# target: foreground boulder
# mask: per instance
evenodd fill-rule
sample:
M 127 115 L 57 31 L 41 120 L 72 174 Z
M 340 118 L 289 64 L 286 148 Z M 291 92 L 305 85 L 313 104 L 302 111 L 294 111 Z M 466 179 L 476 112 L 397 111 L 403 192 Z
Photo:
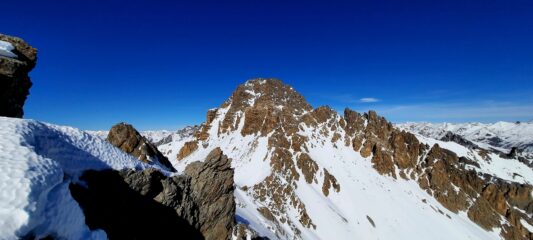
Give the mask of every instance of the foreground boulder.
M 225 236 L 229 237 L 233 228 L 235 216 L 235 205 L 233 193 L 234 189 L 234 172 L 231 168 L 231 160 L 226 157 L 222 152 L 220 148 L 216 148 L 209 154 L 204 162 L 194 162 L 187 166 L 185 170 L 185 175 L 190 176 L 192 195 L 199 209 L 197 228 L 202 232 L 206 239 L 224 239 Z
M 23 40 L 19 38 L 6 35 L 0 33 L 0 116 L 23 118 L 23 107 L 32 84 L 28 74 L 35 66 L 37 58 L 37 50 L 29 45 Z
M 119 148 L 123 150 L 123 151 L 136 157 L 143 162 L 148 163 L 153 163 L 158 164 L 172 171 L 176 171 L 175 170 L 170 162 L 155 146 L 138 132 L 132 125 L 125 123 L 120 123 L 113 126 L 109 132 L 107 139 L 110 143 Z
M 86 224 L 92 229 L 103 229 L 111 239 L 230 239 L 235 223 L 235 208 L 233 179 L 234 171 L 231 167 L 231 160 L 224 155 L 220 149 L 215 149 L 208 156 L 204 162 L 196 162 L 187 167 L 184 175 L 169 177 L 154 169 L 147 169 L 142 171 L 128 170 L 117 171 L 111 170 L 85 172 L 80 179 L 86 183 L 82 184 L 71 184 L 70 188 L 73 196 L 83 209 L 86 219 Z

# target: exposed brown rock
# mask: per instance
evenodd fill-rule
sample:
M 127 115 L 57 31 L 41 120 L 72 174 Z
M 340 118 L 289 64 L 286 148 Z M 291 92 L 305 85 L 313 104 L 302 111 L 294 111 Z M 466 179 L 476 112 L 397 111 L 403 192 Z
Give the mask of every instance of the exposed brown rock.
M 491 208 L 490 204 L 484 199 L 480 198 L 474 204 L 468 211 L 468 217 L 486 230 L 490 230 L 495 227 L 499 225 L 499 217 Z
M 372 151 L 373 155 L 372 159 L 373 167 L 381 174 L 386 175 L 390 175 L 395 178 L 396 178 L 395 166 L 392 158 L 390 154 L 383 151 L 381 146 L 377 145 L 374 145 L 374 147 Z
M 177 156 L 177 160 L 181 160 L 187 157 L 198 149 L 198 141 L 194 140 L 196 141 L 190 141 L 185 143 L 184 145 L 180 150 Z
M 269 209 L 265 207 L 262 207 L 257 209 L 260 214 L 266 219 L 270 221 L 274 221 L 276 220 L 274 216 L 270 211 Z
M 192 194 L 199 208 L 198 221 L 198 226 L 205 239 L 230 239 L 232 230 L 235 223 L 235 205 L 233 193 L 234 191 L 233 181 L 234 171 L 231 167 L 231 160 L 226 157 L 219 148 L 216 148 L 207 156 L 204 162 L 195 162 L 188 165 L 185 170 L 185 174 L 191 177 L 191 186 Z
M 291 182 L 300 178 L 300 174 L 299 174 L 293 161 L 291 152 L 286 149 L 282 148 L 276 148 L 272 154 L 271 161 L 271 166 L 274 172 L 276 172 L 284 176 L 287 180 Z
M 148 163 L 155 163 L 167 168 L 172 171 L 175 171 L 172 165 L 166 157 L 149 141 L 138 132 L 132 125 L 125 123 L 120 123 L 113 126 L 109 132 L 107 139 L 110 143 L 119 148 L 125 152 L 134 156 L 143 162 Z
M 315 175 L 318 170 L 318 165 L 310 158 L 308 154 L 304 153 L 302 153 L 298 158 L 297 163 L 298 167 L 302 172 L 307 183 L 317 182 Z
M 13 57 L 0 55 L 0 116 L 13 117 L 22 118 L 24 113 L 23 108 L 26 99 L 29 93 L 32 83 L 28 75 L 31 70 L 35 67 L 37 59 L 37 50 L 21 39 L 16 37 L 0 34 L 0 40 L 8 42 L 12 44 L 14 48 L 12 52 L 17 56 Z
M 297 210 L 300 214 L 299 222 L 306 227 L 311 228 L 316 228 L 312 221 L 308 215 L 305 206 L 295 193 L 292 185 L 277 177 L 277 174 L 273 173 L 260 183 L 253 186 L 253 194 L 255 198 L 267 205 L 267 207 L 274 217 L 275 215 L 280 220 L 275 220 L 274 223 L 280 231 L 280 235 L 283 236 L 283 228 L 281 228 L 280 223 L 287 223 L 293 232 L 294 231 L 297 235 L 300 232 L 296 226 L 287 215 L 287 209 L 289 206 Z
M 360 151 L 361 156 L 365 158 L 369 157 L 372 153 L 376 146 L 374 142 L 366 140 L 362 147 Z M 355 143 L 354 145 L 354 150 L 355 148 Z
M 397 131 L 393 131 L 391 138 L 391 145 L 394 152 L 394 159 L 400 169 L 410 168 L 414 168 L 416 166 L 420 149 L 420 144 L 418 140 L 414 135 L 403 131 L 401 132 Z
M 324 171 L 324 180 L 322 190 L 324 195 L 328 197 L 330 189 L 332 186 L 335 192 L 339 192 L 340 190 L 340 186 L 337 181 L 335 177 L 330 174 L 325 168 Z
M 297 152 L 308 151 L 306 145 L 307 138 L 297 134 L 294 134 L 291 138 L 291 149 L 292 149 Z
M 364 130 L 365 126 L 364 127 L 365 121 L 365 120 L 362 116 L 362 115 L 358 113 L 347 108 L 344 111 L 344 119 L 346 122 L 345 129 L 348 135 L 352 136 Z

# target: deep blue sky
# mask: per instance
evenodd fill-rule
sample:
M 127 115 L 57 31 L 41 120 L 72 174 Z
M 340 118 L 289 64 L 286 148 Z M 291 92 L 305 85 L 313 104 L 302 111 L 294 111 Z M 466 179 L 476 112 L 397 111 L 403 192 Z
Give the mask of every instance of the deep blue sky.
M 348 107 L 361 111 L 374 109 L 394 122 L 414 121 L 451 122 L 471 121 L 492 122 L 502 120 L 533 120 L 533 2 L 528 0 L 458 1 L 278 1 L 169 1 L 130 1 L 3 1 L 0 17 L 0 32 L 21 37 L 39 49 L 38 65 L 31 74 L 34 84 L 25 109 L 27 117 L 58 124 L 70 125 L 84 129 L 107 129 L 116 122 L 127 121 L 142 129 L 173 129 L 203 121 L 207 109 L 218 106 L 227 98 L 238 84 L 255 77 L 277 77 L 294 86 L 314 106 L 329 105 L 339 110 Z M 362 98 L 375 98 L 378 102 L 364 102 Z

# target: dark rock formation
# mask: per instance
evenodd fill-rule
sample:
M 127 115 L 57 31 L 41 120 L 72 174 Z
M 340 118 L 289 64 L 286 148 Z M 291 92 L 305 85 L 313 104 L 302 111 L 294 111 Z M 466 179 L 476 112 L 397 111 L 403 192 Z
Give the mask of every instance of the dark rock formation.
M 512 148 L 508 154 L 507 153 L 507 157 L 512 158 L 517 158 L 518 156 L 518 148 L 516 147 L 512 147 Z
M 190 192 L 186 177 L 167 178 L 158 172 L 151 170 L 136 172 L 132 170 L 120 171 L 107 170 L 105 171 L 86 171 L 80 179 L 86 182 L 87 187 L 72 184 L 70 188 L 72 195 L 82 208 L 85 216 L 86 223 L 91 230 L 100 229 L 105 231 L 109 239 L 164 239 L 174 235 L 177 239 L 203 239 L 202 235 L 186 218 L 190 215 L 194 215 L 198 210 L 186 193 Z M 172 194 L 174 206 L 168 205 L 158 200 Z M 180 216 L 179 210 L 185 211 Z
M 32 85 L 31 81 L 28 74 L 35 66 L 37 58 L 37 50 L 29 45 L 23 40 L 19 38 L 0 34 L 0 41 L 9 42 L 15 48 L 11 51 L 15 56 L 9 56 L 0 54 L 0 116 L 15 117 L 19 118 L 23 117 L 23 107 L 27 96 Z
M 147 169 L 142 171 L 128 170 L 116 171 L 112 170 L 98 171 L 86 171 L 80 179 L 85 184 L 71 184 L 70 188 L 73 196 L 83 209 L 87 225 L 92 229 L 103 229 L 111 239 L 230 239 L 235 223 L 235 202 L 233 196 L 233 169 L 230 168 L 231 162 L 219 149 L 215 149 L 209 155 L 204 162 L 196 162 L 187 167 L 184 175 L 169 177 L 154 169 Z
M 120 123 L 113 126 L 109 132 L 107 139 L 110 143 L 119 148 L 123 150 L 123 151 L 136 157 L 143 162 L 148 163 L 155 163 L 161 165 L 165 167 L 171 171 L 175 171 L 168 159 L 150 142 L 137 131 L 132 125 L 125 123 Z
M 235 219 L 235 205 L 233 193 L 234 191 L 233 180 L 234 172 L 231 168 L 231 160 L 226 157 L 219 148 L 216 148 L 207 156 L 204 162 L 194 162 L 188 165 L 185 170 L 185 174 L 190 177 L 192 195 L 195 202 L 199 209 L 197 227 L 202 233 L 206 239 L 227 239 L 231 234 Z
M 477 145 L 470 141 L 466 139 L 461 136 L 449 131 L 447 131 L 445 135 L 439 140 L 449 142 L 454 142 L 461 145 L 471 149 L 475 149 L 479 148 Z

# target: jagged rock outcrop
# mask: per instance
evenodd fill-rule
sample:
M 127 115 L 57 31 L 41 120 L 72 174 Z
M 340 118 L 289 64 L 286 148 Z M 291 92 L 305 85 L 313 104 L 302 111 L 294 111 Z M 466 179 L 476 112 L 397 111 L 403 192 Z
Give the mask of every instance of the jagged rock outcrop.
M 20 118 L 24 116 L 23 107 L 26 99 L 29 93 L 32 83 L 28 75 L 31 70 L 35 67 L 37 58 L 37 50 L 21 39 L 16 37 L 0 34 L 0 116 L 15 117 Z
M 207 156 L 204 162 L 194 162 L 187 166 L 185 170 L 185 174 L 190 177 L 192 194 L 199 209 L 197 227 L 202 233 L 206 239 L 227 239 L 231 234 L 235 219 L 235 205 L 233 193 L 234 190 L 233 181 L 234 172 L 231 168 L 231 160 L 226 157 L 222 152 L 220 148 L 216 148 Z
M 521 212 L 532 213 L 528 208 L 533 204 L 530 185 L 508 182 L 493 176 L 480 174 L 470 168 L 465 167 L 466 164 L 479 167 L 478 163 L 465 157 L 459 157 L 453 152 L 436 145 L 431 147 L 421 144 L 413 134 L 393 128 L 391 124 L 371 111 L 367 114 L 359 115 L 347 109 L 345 113 L 347 132 L 355 130 L 363 133 L 363 138 L 354 137 L 354 150 L 359 148 L 361 139 L 365 139 L 360 152 L 362 156 L 372 156 L 372 162 L 379 173 L 397 178 L 396 171 L 404 179 L 417 180 L 421 188 L 425 190 L 450 211 L 454 212 L 465 211 L 471 220 L 487 230 L 498 227 L 503 229 L 501 235 L 507 239 L 531 239 L 532 235 L 517 219 L 521 218 L 530 223 L 533 219 Z M 467 147 L 479 150 L 478 146 L 452 133 L 447 133 L 443 140 L 456 142 Z M 510 192 L 523 191 L 521 205 L 514 204 L 508 189 L 514 189 Z M 365 128 L 360 122 L 368 123 Z M 506 222 L 502 223 L 501 218 L 505 218 Z
M 116 171 L 112 170 L 98 171 L 87 171 L 79 178 L 84 184 L 71 184 L 70 188 L 73 196 L 83 209 L 87 225 L 92 229 L 103 229 L 110 239 L 166 239 L 170 238 L 183 239 L 230 239 L 235 225 L 235 202 L 233 198 L 233 171 L 230 160 L 218 149 L 214 149 L 203 162 L 197 162 L 188 166 L 183 175 L 169 177 L 154 169 L 146 169 L 141 171 L 129 170 Z
M 471 220 L 487 230 L 498 227 L 503 228 L 501 235 L 507 239 L 531 239 L 532 235 L 517 219 L 521 218 L 530 223 L 533 219 L 521 212 L 531 213 L 530 207 L 533 203 L 530 185 L 509 182 L 490 175 L 481 174 L 470 168 L 465 167 L 465 164 L 479 167 L 478 163 L 465 157 L 459 157 L 453 152 L 436 145 L 430 147 L 419 142 L 413 134 L 393 128 L 389 122 L 372 111 L 362 115 L 347 109 L 344 116 L 346 123 L 345 128 L 347 133 L 352 133 L 351 142 L 354 150 L 360 149 L 360 154 L 364 157 L 371 157 L 375 169 L 381 174 L 397 178 L 397 173 L 404 179 L 417 180 L 421 188 L 425 190 L 450 211 L 454 212 L 465 211 Z M 441 140 L 446 141 L 452 141 L 480 152 L 485 151 L 471 142 L 455 134 L 449 132 Z M 517 205 L 508 193 L 513 188 L 512 192 L 522 191 L 521 205 Z M 506 222 L 502 223 L 501 218 L 505 218 Z
M 109 132 L 106 140 L 115 146 L 123 150 L 123 151 L 136 157 L 143 162 L 148 163 L 153 163 L 158 164 L 172 171 L 176 171 L 175 170 L 169 160 L 149 141 L 138 132 L 132 125 L 125 123 L 120 123 L 113 126 Z

